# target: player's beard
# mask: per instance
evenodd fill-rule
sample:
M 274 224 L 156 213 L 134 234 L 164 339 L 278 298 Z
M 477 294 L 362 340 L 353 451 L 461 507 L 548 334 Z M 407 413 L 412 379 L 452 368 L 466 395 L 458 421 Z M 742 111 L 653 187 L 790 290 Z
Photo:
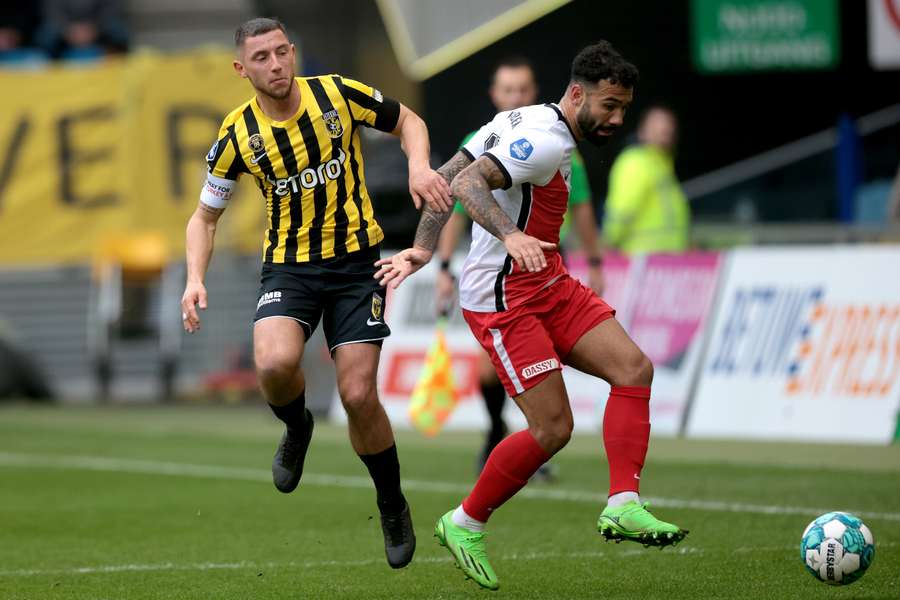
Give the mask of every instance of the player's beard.
M 576 121 L 586 140 L 597 146 L 604 146 L 609 140 L 610 135 L 600 135 L 600 131 L 611 133 L 615 131 L 618 127 L 604 127 L 597 125 L 591 116 L 586 102 L 576 113 Z
M 290 95 L 292 90 L 294 77 L 292 72 L 287 79 L 288 83 L 282 91 L 268 84 L 261 86 L 255 85 L 257 91 L 262 93 L 277 101 L 285 100 Z

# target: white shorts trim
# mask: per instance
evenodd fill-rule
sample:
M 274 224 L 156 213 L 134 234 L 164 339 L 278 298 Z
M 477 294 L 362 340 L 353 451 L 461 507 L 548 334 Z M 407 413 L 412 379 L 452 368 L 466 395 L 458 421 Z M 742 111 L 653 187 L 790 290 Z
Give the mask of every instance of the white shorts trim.
M 505 370 L 514 387 L 515 391 L 519 394 L 523 393 L 525 390 L 518 377 L 503 343 L 501 332 L 497 329 L 488 328 L 493 338 L 493 346 L 498 355 Z
M 312 333 L 312 329 L 310 325 L 306 322 L 298 318 L 287 315 L 271 315 L 266 317 L 255 319 L 253 322 L 254 326 L 257 323 L 270 319 L 281 318 L 291 319 L 300 323 L 304 326 L 306 331 L 307 337 L 311 337 Z
M 333 354 L 335 349 L 338 347 L 345 345 L 358 343 L 362 343 L 381 340 L 385 339 L 390 336 L 382 336 L 380 337 L 348 341 L 337 344 L 331 347 L 329 351 Z

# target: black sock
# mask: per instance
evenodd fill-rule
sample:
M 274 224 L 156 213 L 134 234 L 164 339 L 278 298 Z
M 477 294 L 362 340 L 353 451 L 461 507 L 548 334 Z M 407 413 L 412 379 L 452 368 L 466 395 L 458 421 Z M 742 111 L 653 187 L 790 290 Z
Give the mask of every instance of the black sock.
M 307 419 L 305 407 L 305 389 L 296 399 L 285 405 L 281 406 L 269 405 L 276 417 L 286 424 L 288 429 L 294 431 L 304 431 L 307 426 Z
M 375 485 L 377 494 L 377 504 L 382 514 L 398 514 L 404 509 L 406 502 L 401 490 L 400 481 L 400 472 L 396 444 L 377 454 L 363 455 L 358 455 L 366 466 Z
M 491 450 L 495 446 L 506 436 L 507 428 L 502 416 L 506 398 L 506 392 L 501 382 L 492 383 L 481 385 L 481 392 L 484 399 L 490 420 L 490 428 L 487 438 L 487 445 Z

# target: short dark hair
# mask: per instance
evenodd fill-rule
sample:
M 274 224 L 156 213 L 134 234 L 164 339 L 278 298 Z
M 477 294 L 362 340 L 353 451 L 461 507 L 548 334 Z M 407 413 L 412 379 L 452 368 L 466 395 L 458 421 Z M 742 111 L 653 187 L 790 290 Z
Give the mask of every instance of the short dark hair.
M 283 23 L 276 18 L 270 17 L 257 17 L 249 20 L 241 24 L 236 30 L 234 36 L 235 47 L 241 47 L 247 38 L 258 36 L 278 29 L 287 35 L 286 29 Z
M 612 83 L 628 88 L 632 87 L 637 83 L 639 75 L 636 67 L 624 59 L 613 47 L 610 43 L 603 39 L 584 48 L 577 54 L 572 63 L 571 74 L 571 81 L 582 83 L 596 83 L 601 80 L 607 80 Z
M 526 57 L 519 55 L 510 55 L 512 56 L 507 56 L 501 59 L 496 63 L 492 73 L 495 76 L 498 71 L 502 68 L 528 68 L 534 74 L 535 70 L 531 61 Z
M 638 128 L 640 128 L 645 122 L 651 113 L 656 112 L 662 112 L 668 114 L 677 124 L 677 117 L 674 110 L 669 105 L 662 103 L 654 103 L 645 108 L 638 119 Z

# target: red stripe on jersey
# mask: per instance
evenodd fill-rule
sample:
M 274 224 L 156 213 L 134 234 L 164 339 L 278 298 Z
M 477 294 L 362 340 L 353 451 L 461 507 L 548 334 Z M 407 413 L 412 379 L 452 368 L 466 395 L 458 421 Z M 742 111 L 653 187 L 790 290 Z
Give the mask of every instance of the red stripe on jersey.
M 544 186 L 532 185 L 530 209 L 524 232 L 540 240 L 558 244 L 560 231 L 568 206 L 569 191 L 560 171 Z M 506 308 L 511 308 L 520 304 L 545 287 L 548 283 L 566 272 L 558 251 L 545 252 L 548 267 L 537 273 L 522 271 L 513 261 L 511 273 L 505 277 L 503 284 Z
M 543 241 L 558 244 L 560 232 L 568 206 L 569 191 L 560 170 L 545 186 L 534 185 L 532 189 L 532 203 L 531 212 L 524 232 Z

